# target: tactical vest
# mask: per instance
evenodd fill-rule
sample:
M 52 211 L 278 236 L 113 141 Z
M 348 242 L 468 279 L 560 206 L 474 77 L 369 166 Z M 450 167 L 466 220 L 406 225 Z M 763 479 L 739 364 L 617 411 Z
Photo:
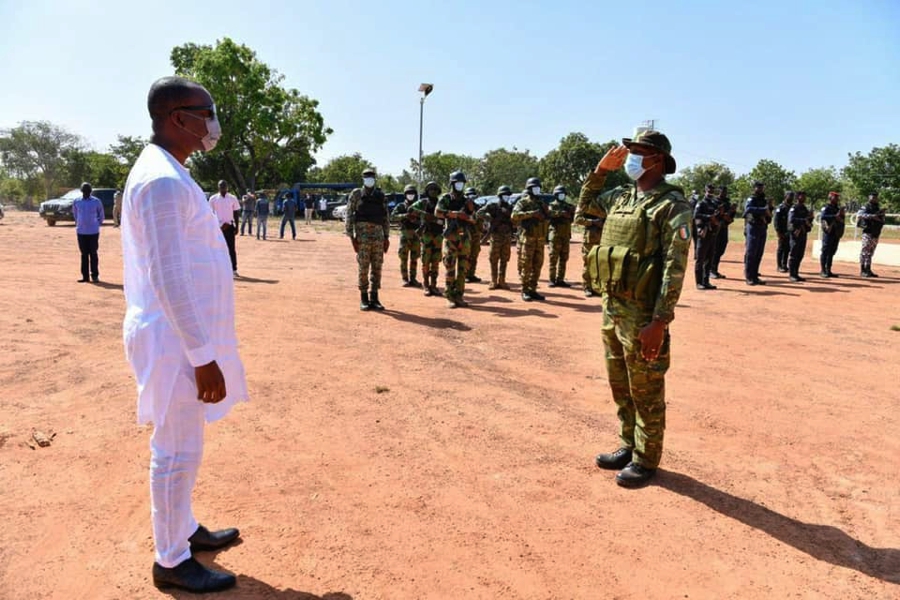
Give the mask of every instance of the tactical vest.
M 420 227 L 421 232 L 434 236 L 440 236 L 443 232 L 443 219 L 426 220 L 424 218 L 422 224 Z M 425 212 L 433 216 L 438 201 L 426 196 L 425 201 Z
M 455 219 L 447 218 L 444 229 L 444 235 L 458 233 L 462 234 L 471 233 L 473 227 L 470 223 Z M 465 212 L 469 214 L 465 209 L 468 200 L 463 196 L 455 199 L 451 193 L 448 205 L 447 212 Z
M 681 188 L 667 183 L 663 183 L 636 205 L 619 201 L 609 210 L 600 243 L 590 250 L 587 259 L 591 285 L 595 291 L 612 297 L 649 303 L 654 301 L 659 291 L 663 265 L 660 250 L 655 248 L 650 238 L 651 226 L 648 210 L 655 208 L 661 198 L 672 191 L 682 192 Z M 634 186 L 624 186 L 624 195 L 630 198 L 634 192 Z
M 377 224 L 383 224 L 387 216 L 385 207 L 384 196 L 381 192 L 377 190 L 370 194 L 362 194 L 356 210 L 356 214 L 355 218 L 356 222 L 367 222 Z
M 512 232 L 512 227 L 511 214 L 512 208 L 509 203 L 501 203 L 499 201 L 491 211 L 490 232 L 500 234 L 508 234 Z M 500 213 L 505 208 L 505 214 Z

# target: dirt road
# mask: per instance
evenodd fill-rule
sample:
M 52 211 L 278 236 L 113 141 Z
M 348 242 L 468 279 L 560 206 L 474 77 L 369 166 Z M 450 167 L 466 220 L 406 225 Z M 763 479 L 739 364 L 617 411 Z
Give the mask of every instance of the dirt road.
M 731 243 L 718 292 L 700 292 L 687 285 L 673 325 L 673 365 L 667 380 L 668 424 L 662 471 L 652 486 L 626 491 L 593 465 L 593 455 L 616 447 L 616 421 L 602 362 L 599 303 L 576 290 L 547 289 L 547 303 L 522 303 L 516 294 L 472 284 L 469 309 L 447 310 L 443 301 L 400 286 L 394 243 L 385 263 L 384 314 L 359 312 L 351 244 L 332 226 L 301 227 L 297 242 L 238 238 L 237 327 L 253 400 L 207 429 L 206 455 L 194 499 L 197 516 L 210 527 L 240 526 L 243 543 L 200 559 L 239 574 L 239 586 L 219 598 L 301 600 L 449 599 L 900 598 L 899 349 L 900 269 L 882 269 L 880 280 L 859 280 L 855 264 L 835 264 L 839 279 L 819 280 L 806 258 L 807 284 L 791 284 L 775 270 L 771 240 L 762 266 L 767 287 L 746 287 L 739 275 L 742 246 Z M 151 547 L 147 475 L 149 430 L 135 425 L 135 387 L 122 350 L 121 256 L 118 229 L 103 227 L 100 245 L 102 285 L 80 285 L 73 226 L 46 227 L 36 214 L 10 211 L 0 227 L 4 263 L 0 302 L 0 599 L 138 599 L 167 597 L 150 585 Z M 32 428 L 54 437 L 50 446 L 31 449 Z M 478 272 L 488 272 L 485 251 Z

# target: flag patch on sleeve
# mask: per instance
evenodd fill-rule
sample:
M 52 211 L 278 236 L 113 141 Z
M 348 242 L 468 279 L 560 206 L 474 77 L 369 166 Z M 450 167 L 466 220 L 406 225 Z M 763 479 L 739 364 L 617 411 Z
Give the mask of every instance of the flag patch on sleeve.
M 678 237 L 683 241 L 686 241 L 690 239 L 690 232 L 689 228 L 687 224 L 683 224 L 678 227 L 677 232 Z

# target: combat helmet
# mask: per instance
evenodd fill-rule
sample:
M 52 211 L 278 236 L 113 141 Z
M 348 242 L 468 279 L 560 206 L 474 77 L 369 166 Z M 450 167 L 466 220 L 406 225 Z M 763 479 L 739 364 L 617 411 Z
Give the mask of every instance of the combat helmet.
M 477 196 L 477 190 L 473 187 L 467 187 L 464 191 L 464 195 L 467 196 L 473 195 Z
M 567 195 L 567 192 L 565 186 L 561 185 L 557 185 L 553 190 L 553 195 L 555 196 L 559 194 Z
M 526 182 L 526 189 L 530 189 L 534 187 L 541 187 L 541 180 L 537 177 L 529 177 Z
M 501 185 L 497 190 L 496 196 L 507 195 L 511 195 L 512 193 L 511 188 L 507 185 Z
M 404 194 L 410 193 L 410 192 L 418 194 L 417 189 L 415 185 L 413 184 L 409 184 L 405 186 L 404 190 Z
M 465 183 L 467 180 L 466 175 L 461 171 L 455 171 L 450 174 L 449 180 L 451 184 L 454 183 L 461 182 Z

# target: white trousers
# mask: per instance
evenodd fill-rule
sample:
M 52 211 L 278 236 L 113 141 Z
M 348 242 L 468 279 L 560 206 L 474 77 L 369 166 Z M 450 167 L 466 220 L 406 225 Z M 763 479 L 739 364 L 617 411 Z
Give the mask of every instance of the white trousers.
M 191 498 L 202 456 L 206 405 L 196 398 L 196 385 L 191 376 L 187 372 L 180 374 L 162 425 L 155 425 L 150 442 L 151 454 L 150 474 L 151 510 L 156 562 L 163 567 L 172 568 L 191 557 L 188 539 L 199 527 L 193 514 Z

